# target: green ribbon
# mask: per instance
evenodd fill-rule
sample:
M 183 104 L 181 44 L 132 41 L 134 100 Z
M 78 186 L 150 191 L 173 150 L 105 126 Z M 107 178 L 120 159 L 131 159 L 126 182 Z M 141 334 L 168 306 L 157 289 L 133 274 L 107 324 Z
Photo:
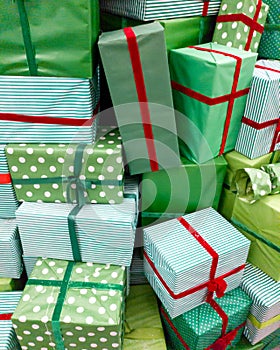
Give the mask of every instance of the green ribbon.
M 36 61 L 34 48 L 32 44 L 30 29 L 28 18 L 25 7 L 24 2 L 24 0 L 17 0 L 17 3 L 19 15 L 21 26 L 26 55 L 28 65 L 30 74 L 31 76 L 38 75 L 38 71 Z
M 76 232 L 75 226 L 75 222 L 76 216 L 79 212 L 82 207 L 78 205 L 74 207 L 69 214 L 67 219 L 68 221 L 68 228 L 70 239 L 73 257 L 75 261 L 81 261 L 81 255 L 79 247 L 79 244 Z
M 170 219 L 177 218 L 185 214 L 183 213 L 168 213 L 150 212 L 145 212 L 145 211 L 141 213 L 142 217 L 153 218 L 163 218 Z

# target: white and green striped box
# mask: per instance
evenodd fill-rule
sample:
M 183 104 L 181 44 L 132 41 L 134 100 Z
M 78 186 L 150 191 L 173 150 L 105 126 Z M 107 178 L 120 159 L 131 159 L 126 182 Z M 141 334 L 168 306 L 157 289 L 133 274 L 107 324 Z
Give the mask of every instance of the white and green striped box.
M 280 328 L 280 282 L 275 281 L 258 268 L 250 264 L 247 264 L 242 281 L 241 288 L 252 298 L 253 302 L 245 329 L 245 335 L 253 345 L 257 343 L 275 331 Z
M 250 242 L 224 218 L 212 208 L 207 208 L 200 211 L 183 216 L 183 222 L 187 222 L 188 228 L 180 222 L 181 218 L 170 220 L 144 229 L 144 267 L 146 276 L 164 306 L 172 319 L 204 303 L 211 284 L 223 280 L 225 284 L 225 293 L 240 285 L 249 249 Z M 213 279 L 210 278 L 210 272 L 213 261 L 211 254 L 205 248 L 195 237 L 199 236 L 215 251 L 218 256 L 217 268 Z
M 249 92 L 241 127 L 236 143 L 235 150 L 249 158 L 254 159 L 261 156 L 280 149 L 280 132 L 278 127 L 280 115 L 280 62 L 271 60 L 260 60 L 256 64 L 250 90 Z

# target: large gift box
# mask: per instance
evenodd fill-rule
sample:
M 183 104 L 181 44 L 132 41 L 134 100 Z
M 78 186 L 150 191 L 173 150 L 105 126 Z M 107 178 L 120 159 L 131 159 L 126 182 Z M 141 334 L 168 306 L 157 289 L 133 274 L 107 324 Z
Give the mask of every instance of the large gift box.
M 265 60 L 260 60 L 257 63 L 255 68 L 250 90 L 246 104 L 244 115 L 235 148 L 239 152 L 250 158 L 255 158 L 276 150 L 280 150 L 280 62 Z
M 219 44 L 237 48 L 241 50 L 256 52 L 258 51 L 259 44 L 266 20 L 269 8 L 262 0 L 249 0 L 245 1 L 233 0 L 222 0 L 220 10 L 218 15 L 215 29 L 212 41 Z
M 245 334 L 249 341 L 254 345 L 275 331 L 280 328 L 280 282 L 276 282 L 262 271 L 256 267 L 248 263 L 245 270 L 241 286 L 244 291 L 250 296 L 253 302 L 247 321 L 245 330 Z
M 22 257 L 21 259 L 22 253 L 21 244 L 17 226 L 15 219 L 0 219 L 0 252 L 1 250 L 0 259 L 0 277 L 7 278 L 13 278 L 17 279 L 20 278 L 23 270 Z
M 209 303 L 206 303 L 187 312 L 177 317 L 172 320 L 165 309 L 161 307 L 161 313 L 166 331 L 168 341 L 170 342 L 173 350 L 211 350 L 230 349 L 239 342 L 245 325 L 246 320 L 251 304 L 251 299 L 239 287 L 225 294 L 221 299 L 213 300 Z M 236 349 L 241 350 L 237 346 Z
M 214 293 L 219 297 L 239 286 L 241 281 L 250 244 L 246 238 L 225 219 L 212 208 L 208 208 L 165 222 L 144 229 L 144 265 L 147 278 L 164 306 L 172 318 L 196 307 L 204 302 L 209 292 Z
M 18 203 L 14 189 L 12 185 L 12 181 L 9 170 L 7 160 L 5 153 L 5 145 L 0 145 L 0 218 L 15 218 L 15 212 L 18 206 Z
M 215 209 L 217 209 L 227 166 L 225 159 L 221 156 L 200 165 L 192 162 L 181 156 L 181 167 L 163 170 L 156 172 L 143 174 L 141 185 L 142 205 L 141 215 L 142 221 L 142 227 L 157 220 L 163 220 L 171 217 L 175 218 L 187 212 L 191 212 L 212 206 Z
M 123 329 L 126 277 L 125 267 L 87 263 L 78 263 L 48 259 L 38 259 L 35 267 L 25 288 L 21 299 L 12 317 L 12 321 L 20 343 L 23 349 L 32 346 L 37 349 L 48 348 L 53 348 L 57 350 L 69 349 L 73 348 L 73 344 L 79 349 L 89 349 L 93 348 L 113 350 L 117 348 L 121 349 Z
M 19 301 L 22 295 L 22 292 L 1 292 L 0 295 L 0 350 L 20 350 L 21 348 L 19 344 L 14 330 L 12 325 L 11 318 L 12 314 L 16 308 Z
M 120 0 L 100 0 L 100 6 L 101 10 L 118 15 L 125 16 L 145 21 L 160 19 L 166 19 L 186 17 L 215 15 L 218 13 L 221 2 L 221 0 L 211 0 L 209 1 L 193 0 L 128 0 L 124 1 Z
M 76 77 L 89 78 L 93 76 L 97 60 L 96 44 L 99 33 L 99 4 L 97 0 L 51 0 L 45 1 L 29 0 L 5 1 L 0 4 L 1 21 L 0 26 L 0 59 L 1 63 L 0 74 L 5 75 L 30 75 Z
M 17 222 L 19 229 L 24 255 L 28 257 L 44 257 L 88 262 L 107 263 L 129 266 L 131 263 L 137 220 L 138 206 L 137 208 L 138 198 L 134 191 L 125 188 L 124 201 L 120 204 L 87 204 L 83 206 L 65 203 L 34 203 L 24 202 L 19 208 L 16 213 Z M 36 225 L 35 222 L 40 222 L 40 225 Z
M 172 83 L 174 103 L 175 108 L 183 114 L 177 117 L 177 124 L 181 145 L 181 153 L 188 158 L 196 162 L 201 163 L 233 149 L 235 145 L 245 106 L 257 54 L 213 43 L 209 43 L 170 51 L 170 68 Z
M 94 79 L 45 77 L 4 76 L 0 76 L 0 124 L 1 130 L 0 139 L 0 143 L 16 142 L 49 143 L 55 143 L 64 142 L 68 143 L 91 142 L 95 139 L 97 120 L 99 92 L 99 77 L 97 72 Z
M 132 286 L 126 303 L 126 325 L 124 337 L 124 343 L 123 350 L 166 350 L 165 338 L 159 313 L 157 301 L 156 297 L 152 289 L 149 285 L 143 285 L 141 286 Z
M 180 161 L 176 128 L 166 49 L 163 28 L 158 22 L 134 27 L 129 27 L 116 31 L 104 33 L 100 36 L 98 44 L 118 123 L 129 168 L 130 174 L 138 174 L 151 171 L 178 166 Z M 119 63 L 112 65 L 112 56 L 114 61 Z
M 62 202 L 75 203 L 79 202 L 96 203 L 121 203 L 123 200 L 123 175 L 124 171 L 123 167 L 121 139 L 117 129 L 107 129 L 103 127 L 102 132 L 93 144 L 8 144 L 5 148 L 12 180 L 18 200 L 32 202 L 36 201 L 58 203 Z

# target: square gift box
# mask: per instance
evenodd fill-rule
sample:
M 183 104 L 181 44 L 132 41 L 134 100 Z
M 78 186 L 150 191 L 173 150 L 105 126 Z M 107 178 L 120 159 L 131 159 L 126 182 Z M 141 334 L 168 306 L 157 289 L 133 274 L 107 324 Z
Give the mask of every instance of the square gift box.
M 207 208 L 200 211 L 185 215 L 179 218 L 167 221 L 144 229 L 144 265 L 147 278 L 164 306 L 172 318 L 182 314 L 205 302 L 208 292 L 215 292 L 218 297 L 240 285 L 249 249 L 250 243 L 244 236 L 225 219 L 212 208 Z

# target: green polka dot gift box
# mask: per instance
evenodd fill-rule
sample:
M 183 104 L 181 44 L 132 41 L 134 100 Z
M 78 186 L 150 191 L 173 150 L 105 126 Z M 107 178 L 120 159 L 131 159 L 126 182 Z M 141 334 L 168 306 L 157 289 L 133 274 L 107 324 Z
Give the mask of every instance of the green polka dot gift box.
M 22 350 L 33 348 L 37 350 L 50 349 L 56 350 L 73 349 L 104 349 L 113 350 L 122 348 L 126 279 L 126 271 L 124 267 L 118 266 L 87 263 L 78 263 L 47 259 L 39 259 L 28 281 L 18 305 L 12 317 L 12 321 Z
M 18 201 L 59 203 L 63 202 L 74 203 L 108 203 L 112 204 L 117 203 L 121 203 L 123 199 L 123 164 L 121 138 L 117 129 L 103 129 L 102 134 L 94 144 L 8 144 L 6 147 L 6 153 L 13 184 Z
M 260 0 L 223 0 L 220 8 L 212 41 L 216 43 L 230 47 L 234 47 L 241 50 L 257 52 L 266 20 L 269 8 L 270 7 Z

